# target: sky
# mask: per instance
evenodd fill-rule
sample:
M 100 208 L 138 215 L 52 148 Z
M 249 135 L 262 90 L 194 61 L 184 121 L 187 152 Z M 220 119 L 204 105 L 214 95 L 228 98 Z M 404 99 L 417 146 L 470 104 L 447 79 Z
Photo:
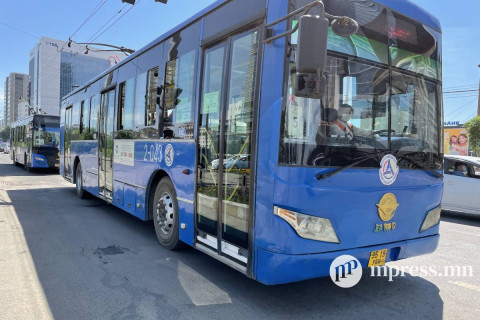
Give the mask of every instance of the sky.
M 77 42 L 86 42 L 97 34 L 102 33 L 95 41 L 122 46 L 134 49 L 139 49 L 170 29 L 188 18 L 215 1 L 211 0 L 169 0 L 166 5 L 150 0 L 138 0 L 134 7 L 117 0 L 2 0 L 0 11 L 0 110 L 3 110 L 4 80 L 11 72 L 28 73 L 29 53 L 42 35 L 57 39 L 66 40 L 70 37 Z M 443 92 L 471 90 L 478 89 L 480 73 L 480 44 L 478 40 L 480 33 L 480 0 L 463 0 L 446 4 L 447 0 L 415 0 L 414 2 L 436 16 L 441 21 L 443 30 Z M 458 121 L 462 123 L 476 116 L 478 92 L 444 93 L 445 121 Z M 98 11 L 87 21 L 88 16 L 100 5 Z

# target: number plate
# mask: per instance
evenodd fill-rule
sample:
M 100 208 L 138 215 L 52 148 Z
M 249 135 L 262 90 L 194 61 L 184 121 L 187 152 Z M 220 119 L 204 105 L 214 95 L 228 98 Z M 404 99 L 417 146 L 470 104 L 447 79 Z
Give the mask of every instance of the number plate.
M 381 266 L 385 265 L 386 258 L 388 249 L 382 249 L 384 250 L 379 250 L 371 252 L 369 260 L 368 267 Z

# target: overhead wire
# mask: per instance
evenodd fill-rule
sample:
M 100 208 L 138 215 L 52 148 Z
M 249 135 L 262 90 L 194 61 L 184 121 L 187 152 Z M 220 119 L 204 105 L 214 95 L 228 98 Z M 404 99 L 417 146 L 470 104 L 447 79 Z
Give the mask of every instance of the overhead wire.
M 456 113 L 460 113 L 458 112 L 465 110 L 469 107 L 471 107 L 471 104 L 478 100 L 476 98 L 472 100 L 448 113 L 449 114 L 445 114 L 445 117 L 448 117 Z

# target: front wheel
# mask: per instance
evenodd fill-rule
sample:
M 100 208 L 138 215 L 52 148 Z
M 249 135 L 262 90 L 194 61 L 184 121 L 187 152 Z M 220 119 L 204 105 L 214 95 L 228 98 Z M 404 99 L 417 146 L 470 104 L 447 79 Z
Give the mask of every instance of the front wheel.
M 167 178 L 163 178 L 157 185 L 155 192 L 153 204 L 153 217 L 156 234 L 158 240 L 162 246 L 170 250 L 175 250 L 181 248 L 182 244 L 179 238 L 179 227 L 178 204 L 175 189 L 171 180 Z
M 18 166 L 18 164 L 15 157 L 15 153 L 13 151 L 12 156 L 12 163 L 14 166 Z
M 81 165 L 79 162 L 76 169 L 76 192 L 77 196 L 81 199 L 85 199 L 87 195 L 85 190 L 83 188 L 83 178 Z

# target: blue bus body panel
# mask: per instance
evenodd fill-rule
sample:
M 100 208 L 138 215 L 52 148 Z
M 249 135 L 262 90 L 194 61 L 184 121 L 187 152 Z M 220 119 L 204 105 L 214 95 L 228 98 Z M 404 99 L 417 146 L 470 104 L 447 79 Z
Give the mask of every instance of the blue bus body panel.
M 305 280 L 315 278 L 329 276 L 329 272 L 330 266 L 333 260 L 342 255 L 349 255 L 353 256 L 359 260 L 363 268 L 367 268 L 370 255 L 372 251 L 388 249 L 387 254 L 386 262 L 394 261 L 424 254 L 432 253 L 437 248 L 439 240 L 439 234 L 423 238 L 384 244 L 368 247 L 363 247 L 340 251 L 303 255 L 292 255 L 275 253 L 264 250 L 259 250 L 256 257 L 257 261 L 256 280 L 269 285 L 273 285 Z

